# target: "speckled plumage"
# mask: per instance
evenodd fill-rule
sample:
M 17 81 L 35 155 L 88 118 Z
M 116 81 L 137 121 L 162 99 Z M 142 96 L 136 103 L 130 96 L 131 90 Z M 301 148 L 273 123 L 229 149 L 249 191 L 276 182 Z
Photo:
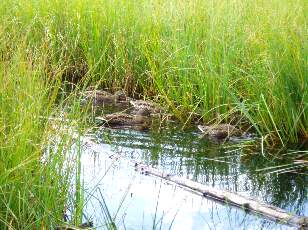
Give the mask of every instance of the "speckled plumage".
M 88 100 L 92 99 L 93 100 L 93 104 L 98 106 L 106 104 L 114 104 L 124 102 L 126 101 L 126 97 L 125 93 L 122 90 L 118 91 L 113 94 L 103 90 L 89 90 L 85 92 L 86 98 Z
M 117 113 L 109 114 L 102 118 L 101 117 L 97 117 L 98 120 L 102 120 L 105 121 L 106 124 L 113 127 L 116 126 L 132 126 L 141 125 L 145 126 L 149 125 L 149 124 L 151 120 L 149 111 L 146 109 L 141 109 L 135 115 L 123 113 Z
M 240 130 L 234 126 L 229 124 L 219 124 L 217 125 L 208 125 L 210 126 L 203 125 L 199 125 L 198 128 L 201 132 L 205 135 L 219 139 L 224 139 L 228 137 L 235 136 L 241 136 L 242 134 Z
M 150 101 L 138 100 L 133 100 L 129 103 L 137 110 L 144 109 L 144 108 L 148 110 L 151 114 L 155 114 L 164 112 L 164 109 L 159 105 L 155 103 Z

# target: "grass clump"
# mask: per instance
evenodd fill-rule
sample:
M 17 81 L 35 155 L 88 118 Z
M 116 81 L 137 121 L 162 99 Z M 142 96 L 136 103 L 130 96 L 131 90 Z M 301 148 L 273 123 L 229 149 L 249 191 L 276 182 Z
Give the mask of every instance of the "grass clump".
M 53 79 L 49 79 L 45 63 L 48 56 L 43 49 L 36 53 L 37 50 L 31 48 L 26 40 L 27 37 L 22 37 L 19 33 L 20 27 L 8 28 L 12 21 L 8 21 L 7 28 L 1 22 L 0 31 L 0 80 L 1 84 L 0 91 L 0 212 L 0 229 L 49 229 L 62 224 L 64 213 L 70 208 L 72 213 L 71 222 L 80 223 L 80 213 L 74 213 L 82 203 L 80 199 L 76 202 L 77 195 L 71 194 L 70 190 L 74 187 L 72 180 L 78 173 L 75 166 L 79 159 L 69 152 L 72 141 L 72 136 L 62 124 L 48 119 L 52 116 L 59 116 L 63 104 L 61 100 L 56 103 L 60 89 L 56 74 Z M 74 205 L 68 208 L 68 200 L 72 200 Z M 73 113 L 76 119 L 79 114 Z M 80 193 L 81 188 L 76 193 Z
M 305 0 L 290 1 L 286 0 L 261 1 L 249 0 L 244 1 L 206 0 L 179 1 L 143 0 L 139 1 L 127 0 L 75 0 L 69 1 L 5 0 L 0 5 L 0 202 L 0 225 L 5 229 L 36 229 L 53 227 L 63 220 L 63 215 L 69 196 L 69 185 L 73 178 L 77 180 L 75 211 L 74 225 L 80 223 L 82 197 L 78 161 L 67 161 L 69 147 L 72 142 L 72 134 L 59 128 L 59 124 L 47 119 L 53 115 L 59 117 L 67 99 L 59 96 L 63 89 L 63 82 L 87 84 L 95 83 L 111 89 L 122 88 L 132 96 L 153 98 L 165 104 L 183 121 L 190 117 L 189 112 L 196 112 L 201 114 L 205 122 L 236 122 L 243 119 L 269 141 L 284 143 L 288 141 L 295 142 L 302 138 L 308 139 L 308 66 L 307 19 L 308 5 Z M 72 120 L 79 117 L 78 101 L 67 115 Z
M 109 0 L 104 1 L 94 0 L 52 1 L 21 1 L 17 4 L 13 1 L 9 0 L 1 6 L 1 28 L 12 37 L 7 47 L 15 46 L 13 41 L 24 35 L 23 28 L 28 28 L 27 41 L 32 49 L 43 48 L 54 54 L 52 60 L 48 59 L 44 65 L 48 67 L 50 76 L 56 73 L 54 66 L 61 66 L 63 77 L 74 82 L 81 79 L 87 83 L 91 81 L 111 89 L 123 88 L 131 95 L 155 98 L 168 105 L 175 114 L 184 121 L 189 117 L 187 111 L 201 113 L 205 122 L 236 122 L 240 119 L 244 119 L 258 131 L 267 140 L 277 142 L 296 142 L 308 136 L 308 100 L 306 90 L 308 82 L 307 69 L 308 44 L 306 40 L 307 36 L 307 17 L 308 7 L 305 0 L 289 1 L 285 0 L 263 1 L 248 0 L 244 1 L 206 0 L 195 0 L 187 2 L 176 0 L 165 2 L 158 0 L 143 1 Z

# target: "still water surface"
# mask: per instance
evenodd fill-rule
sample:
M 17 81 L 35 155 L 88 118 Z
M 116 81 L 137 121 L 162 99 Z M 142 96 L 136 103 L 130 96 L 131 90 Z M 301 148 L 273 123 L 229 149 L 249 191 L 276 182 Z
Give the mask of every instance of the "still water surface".
M 210 186 L 242 194 L 279 207 L 299 215 L 308 215 L 308 180 L 307 169 L 301 164 L 294 164 L 294 160 L 285 158 L 282 160 L 265 151 L 263 156 L 252 146 L 254 142 L 233 141 L 222 144 L 199 138 L 199 134 L 194 131 L 185 132 L 170 128 L 162 131 L 142 132 L 130 130 L 118 130 L 104 129 L 94 132 L 86 137 L 82 157 L 83 170 L 86 192 L 86 216 L 92 219 L 97 227 L 104 229 L 104 204 L 107 206 L 119 229 L 280 229 L 296 229 L 293 227 L 279 224 L 236 208 L 211 200 L 203 198 L 173 184 L 151 176 L 144 175 L 134 169 L 133 164 L 129 159 L 140 161 L 157 168 Z M 117 154 L 121 154 L 125 158 L 116 158 Z

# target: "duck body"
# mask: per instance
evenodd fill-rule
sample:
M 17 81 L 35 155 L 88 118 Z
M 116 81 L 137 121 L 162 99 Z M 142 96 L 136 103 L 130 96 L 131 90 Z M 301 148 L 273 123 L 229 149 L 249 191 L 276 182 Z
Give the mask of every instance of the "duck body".
M 141 109 L 146 109 L 152 114 L 158 114 L 164 112 L 164 109 L 159 105 L 155 103 L 150 101 L 140 100 L 131 100 L 130 103 L 132 105 L 133 109 L 137 111 Z
M 93 99 L 93 104 L 96 105 L 113 104 L 115 100 L 114 95 L 106 91 L 100 90 L 96 90 L 98 91 L 87 92 L 88 94 L 88 99 Z
M 109 126 L 128 126 L 142 124 L 146 121 L 145 120 L 144 118 L 140 116 L 127 114 L 121 113 L 113 113 L 115 114 L 110 114 L 105 116 L 105 119 Z
M 103 90 L 89 90 L 85 92 L 86 100 L 93 100 L 93 104 L 97 106 L 110 105 L 120 104 L 124 102 L 126 102 L 127 99 L 125 94 L 122 90 L 118 91 L 113 94 Z
M 220 139 L 224 139 L 232 136 L 236 136 L 238 137 L 242 135 L 241 131 L 239 129 L 232 125 L 228 124 L 220 124 L 216 125 L 208 125 L 210 126 L 204 125 L 198 125 L 198 129 L 205 135 L 213 138 Z
M 139 113 L 134 114 L 118 113 L 109 114 L 102 118 L 101 117 L 97 117 L 98 120 L 100 120 L 104 121 L 106 125 L 112 127 L 117 128 L 141 126 L 145 128 L 149 126 L 151 121 L 149 110 L 143 109 L 138 112 Z

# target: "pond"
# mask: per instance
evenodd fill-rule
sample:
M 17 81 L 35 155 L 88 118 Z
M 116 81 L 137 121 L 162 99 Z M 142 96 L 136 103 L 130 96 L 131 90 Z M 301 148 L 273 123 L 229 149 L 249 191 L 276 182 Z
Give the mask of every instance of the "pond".
M 167 172 L 173 175 L 178 175 L 209 186 L 230 191 L 268 203 L 297 214 L 308 216 L 308 179 L 307 168 L 302 164 L 297 164 L 291 150 L 275 154 L 278 150 L 261 154 L 253 141 L 231 141 L 224 143 L 216 143 L 205 139 L 201 139 L 195 130 L 185 132 L 175 128 L 168 128 L 158 131 L 143 132 L 130 130 L 110 129 L 105 128 L 94 131 L 84 137 L 82 160 L 83 172 L 86 194 L 85 216 L 93 221 L 96 227 L 104 229 L 105 225 L 105 216 L 110 214 L 119 229 L 297 229 L 291 226 L 280 224 L 265 218 L 219 202 L 201 197 L 173 184 L 156 177 L 145 175 L 135 170 L 134 166 L 130 159 L 141 161 L 151 166 Z M 297 150 L 299 158 L 307 156 L 307 152 Z M 106 205 L 110 213 L 106 213 Z

